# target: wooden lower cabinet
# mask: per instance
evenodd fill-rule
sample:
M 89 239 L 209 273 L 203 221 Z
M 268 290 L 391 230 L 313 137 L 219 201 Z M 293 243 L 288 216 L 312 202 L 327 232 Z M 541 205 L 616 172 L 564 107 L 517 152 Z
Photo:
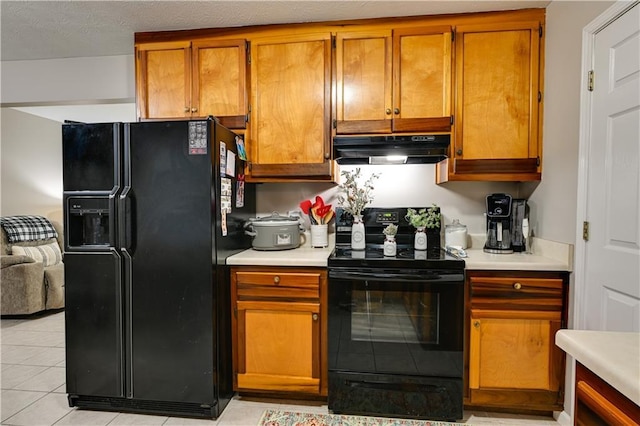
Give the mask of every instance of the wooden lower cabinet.
M 466 345 L 467 359 L 465 406 L 518 411 L 542 411 L 546 412 L 562 410 L 564 398 L 564 354 L 555 344 L 555 333 L 566 324 L 566 305 L 568 273 L 544 272 L 467 271 L 468 284 Z
M 232 299 L 232 321 L 234 388 L 238 392 L 327 395 L 326 323 L 326 270 L 319 268 L 234 267 L 231 271 Z

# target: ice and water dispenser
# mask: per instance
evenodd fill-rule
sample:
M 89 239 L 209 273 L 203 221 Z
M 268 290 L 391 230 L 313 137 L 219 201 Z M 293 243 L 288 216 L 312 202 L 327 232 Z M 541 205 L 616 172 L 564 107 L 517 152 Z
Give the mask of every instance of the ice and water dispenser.
M 109 197 L 69 197 L 67 200 L 68 223 L 67 224 L 67 246 L 71 248 L 88 248 L 107 247 L 111 245 L 110 236 L 112 231 L 110 218 Z

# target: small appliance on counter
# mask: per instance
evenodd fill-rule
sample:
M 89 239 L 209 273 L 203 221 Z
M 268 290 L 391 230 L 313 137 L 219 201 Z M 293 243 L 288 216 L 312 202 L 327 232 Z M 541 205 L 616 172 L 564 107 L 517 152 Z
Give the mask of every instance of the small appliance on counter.
M 506 254 L 513 253 L 512 242 L 512 224 L 511 220 L 512 198 L 509 194 L 499 193 L 495 193 L 487 196 L 486 201 L 486 206 L 487 232 L 485 244 L 483 250 L 488 253 L 501 254 Z
M 528 243 L 530 245 L 529 236 L 529 207 L 526 199 L 513 199 L 511 207 L 512 237 L 512 248 L 514 252 L 522 252 L 529 251 Z
M 253 237 L 252 242 L 252 248 L 256 250 L 279 250 L 294 249 L 300 246 L 301 242 L 301 237 L 304 231 L 297 216 L 281 216 L 276 211 L 272 215 L 265 217 L 249 219 L 245 224 L 245 234 Z

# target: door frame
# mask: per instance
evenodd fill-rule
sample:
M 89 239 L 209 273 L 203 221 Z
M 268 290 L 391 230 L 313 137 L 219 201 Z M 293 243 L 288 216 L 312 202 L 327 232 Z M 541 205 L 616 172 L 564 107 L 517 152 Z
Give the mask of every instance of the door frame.
M 619 0 L 583 28 L 582 41 L 582 57 L 580 101 L 579 158 L 577 195 L 575 261 L 574 269 L 575 273 L 574 283 L 584 282 L 586 273 L 586 242 L 581 238 L 583 222 L 587 216 L 588 173 L 587 169 L 591 140 L 590 127 L 591 129 L 592 93 L 588 89 L 588 72 L 594 68 L 594 38 L 599 32 L 636 5 L 639 1 L 631 1 Z M 572 318 L 572 329 L 583 329 L 586 323 L 585 318 L 584 306 L 586 291 L 579 284 L 573 287 L 574 293 L 574 306 Z

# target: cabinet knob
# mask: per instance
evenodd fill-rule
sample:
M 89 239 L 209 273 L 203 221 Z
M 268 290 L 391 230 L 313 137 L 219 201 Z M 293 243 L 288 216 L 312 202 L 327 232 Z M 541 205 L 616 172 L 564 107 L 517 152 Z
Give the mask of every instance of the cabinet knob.
M 457 155 L 462 155 L 462 150 L 460 149 L 459 148 L 456 152 Z
M 328 160 L 329 158 L 330 160 L 330 155 L 329 153 L 325 153 L 324 155 L 324 159 Z
M 400 113 L 400 112 L 399 108 L 395 108 L 394 110 L 394 114 L 396 114 L 396 115 Z
M 313 321 L 317 321 L 319 317 L 320 316 L 316 313 L 313 313 L 312 315 L 312 319 Z
M 195 113 L 199 110 L 196 108 L 192 108 L 191 111 L 193 113 Z
M 191 109 L 187 106 L 185 106 L 184 111 L 186 113 L 188 113 L 190 110 Z
M 474 327 L 477 328 L 481 327 L 480 326 L 480 321 L 477 321 L 477 319 L 474 323 Z
M 516 290 L 520 290 L 522 288 L 522 284 L 518 282 L 516 282 L 513 284 L 513 288 Z
M 390 115 L 391 113 L 391 109 L 389 108 L 388 107 L 385 111 L 387 115 Z
M 278 276 L 274 276 L 273 281 L 275 284 L 279 284 L 280 282 L 280 277 Z

